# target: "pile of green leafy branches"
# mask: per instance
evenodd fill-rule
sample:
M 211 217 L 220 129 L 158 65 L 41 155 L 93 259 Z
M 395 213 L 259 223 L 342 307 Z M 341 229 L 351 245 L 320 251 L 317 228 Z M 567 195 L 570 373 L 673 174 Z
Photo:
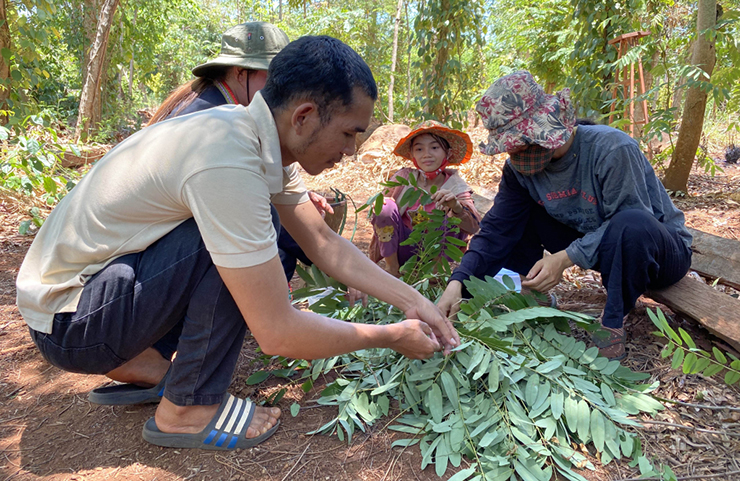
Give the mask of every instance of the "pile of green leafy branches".
M 503 285 L 492 278 L 467 280 L 470 299 L 463 303 L 455 325 L 463 341 L 449 357 L 438 354 L 428 361 L 410 360 L 389 349 L 370 349 L 313 362 L 307 373 L 308 383 L 333 370 L 340 376 L 322 392 L 318 404 L 338 406 L 337 416 L 312 433 L 334 434 L 349 441 L 357 429 L 363 431 L 391 413 L 395 413 L 387 428 L 405 434 L 392 445 L 406 447 L 419 444 L 422 456 L 422 469 L 433 463 L 440 477 L 449 466 L 460 467 L 465 456 L 470 464 L 450 479 L 547 481 L 557 472 L 568 480 L 585 480 L 574 469 L 594 469 L 593 455 L 606 465 L 614 459 L 632 458 L 643 474 L 658 475 L 643 454 L 638 437 L 624 428 L 639 425 L 630 415 L 655 413 L 664 406 L 647 394 L 658 386 L 641 383 L 649 377 L 598 355 L 598 349 L 570 336 L 570 321 L 589 330 L 595 329 L 588 316 L 539 306 L 533 297 L 514 292 L 514 282 L 506 276 Z M 436 210 L 414 228 L 415 235 L 409 240 L 419 245 L 418 255 L 403 267 L 404 279 L 429 298 L 437 299 L 443 290 L 438 281 L 450 271 L 447 257 L 458 261 L 461 253 L 447 235 L 458 228 Z M 297 301 L 309 299 L 309 308 L 317 313 L 353 322 L 384 324 L 400 321 L 404 314 L 390 305 L 372 299 L 367 307 L 347 305 L 343 297 L 343 287 L 314 268 L 298 271 L 308 286 L 293 293 Z M 419 267 L 431 249 L 439 260 Z M 371 199 L 370 203 L 382 207 L 382 200 Z M 587 448 L 593 456 L 584 455 Z
M 492 278 L 467 282 L 472 298 L 464 304 L 456 326 L 464 342 L 449 356 L 438 355 L 427 361 L 409 360 L 388 349 L 365 350 L 312 363 L 309 374 L 313 379 L 334 369 L 340 376 L 322 392 L 319 404 L 338 406 L 337 416 L 313 432 L 337 434 L 340 439 L 351 438 L 356 429 L 363 431 L 391 412 L 391 404 L 399 410 L 388 427 L 407 436 L 394 442 L 394 446 L 421 445 L 422 469 L 432 463 L 440 477 L 449 465 L 460 467 L 464 455 L 472 462 L 470 467 L 461 471 L 456 479 L 494 479 L 550 480 L 555 470 L 567 479 L 584 480 L 573 468 L 595 468 L 581 450 L 587 444 L 603 464 L 627 456 L 639 460 L 644 473 L 653 471 L 642 454 L 639 439 L 623 426 L 639 426 L 629 415 L 658 412 L 664 406 L 645 393 L 656 387 L 639 383 L 648 377 L 598 355 L 598 351 L 558 330 L 568 326 L 568 319 L 585 326 L 587 321 L 580 315 L 537 306 L 535 300 L 512 291 Z M 339 288 L 313 304 L 311 309 L 353 322 L 391 323 L 404 318 L 397 309 L 375 300 L 366 307 L 350 307 L 339 299 Z

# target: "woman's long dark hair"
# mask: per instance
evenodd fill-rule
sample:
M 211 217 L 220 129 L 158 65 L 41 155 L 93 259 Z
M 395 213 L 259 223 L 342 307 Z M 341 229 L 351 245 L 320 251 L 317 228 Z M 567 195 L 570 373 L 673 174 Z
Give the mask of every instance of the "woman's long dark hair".
M 207 72 L 207 76 L 196 78 L 178 87 L 164 100 L 146 126 L 154 124 L 175 115 L 191 104 L 201 93 L 214 84 L 215 81 L 223 81 L 229 68 L 227 65 L 222 67 L 213 67 Z

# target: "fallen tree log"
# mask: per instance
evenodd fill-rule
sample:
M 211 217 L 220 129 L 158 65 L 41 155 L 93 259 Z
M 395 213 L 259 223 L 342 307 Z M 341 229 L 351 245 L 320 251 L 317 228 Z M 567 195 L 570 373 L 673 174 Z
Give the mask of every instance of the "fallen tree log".
M 693 237 L 692 251 L 693 250 L 691 269 L 705 277 L 718 278 L 720 283 L 728 285 L 740 291 L 740 242 L 720 237 L 697 230 L 688 228 Z

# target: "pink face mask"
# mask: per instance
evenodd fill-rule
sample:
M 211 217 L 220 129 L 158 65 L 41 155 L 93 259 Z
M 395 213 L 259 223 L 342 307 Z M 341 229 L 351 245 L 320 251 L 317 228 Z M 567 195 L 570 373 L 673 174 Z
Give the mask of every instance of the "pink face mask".
M 427 172 L 420 168 L 416 160 L 412 157 L 412 161 L 417 169 L 423 172 L 426 177 L 430 180 L 434 180 L 438 175 L 442 173 L 447 165 L 448 165 L 448 161 L 446 157 L 441 164 L 440 167 L 431 172 Z

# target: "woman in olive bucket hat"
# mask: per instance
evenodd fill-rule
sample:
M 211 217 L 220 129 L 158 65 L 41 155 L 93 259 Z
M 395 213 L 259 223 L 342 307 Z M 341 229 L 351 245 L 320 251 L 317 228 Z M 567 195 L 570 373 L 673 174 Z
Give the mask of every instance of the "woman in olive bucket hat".
M 270 62 L 289 42 L 288 36 L 277 26 L 264 22 L 250 22 L 233 26 L 222 35 L 221 52 L 218 57 L 194 68 L 192 72 L 197 78 L 179 87 L 164 101 L 148 124 L 150 125 L 163 120 L 227 104 L 249 105 L 256 92 L 264 87 Z M 288 282 L 293 277 L 298 260 L 307 265 L 313 264 L 285 229 L 275 229 L 279 232 L 278 243 L 279 254 Z M 324 197 L 309 190 L 309 197 L 320 212 L 333 213 L 333 209 Z M 275 212 L 273 219 L 278 220 Z
M 492 209 L 482 219 L 480 232 L 472 239 L 459 267 L 453 274 L 439 305 L 446 314 L 454 313 L 463 293 L 462 282 L 470 277 L 494 276 L 503 266 L 522 275 L 522 286 L 545 293 L 559 283 L 564 269 L 574 264 L 586 269 L 600 270 L 608 298 L 599 319 L 603 327 L 592 339 L 604 356 L 618 360 L 626 356 L 624 320 L 639 296 L 649 289 L 669 286 L 682 278 L 690 267 L 692 238 L 685 226 L 683 213 L 675 207 L 636 142 L 622 131 L 602 125 L 577 125 L 568 88 L 553 95 L 546 94 L 527 71 L 519 71 L 495 81 L 478 103 L 477 109 L 489 134 L 488 143 L 480 146 L 482 152 L 491 155 L 509 153 Z M 545 249 L 553 254 L 542 257 Z
M 152 118 L 148 125 L 170 118 L 225 104 L 235 104 L 248 105 L 256 92 L 264 87 L 270 62 L 289 42 L 287 35 L 276 26 L 265 22 L 250 22 L 233 26 L 222 35 L 221 52 L 218 57 L 194 68 L 192 72 L 196 78 L 177 88 L 162 104 Z
M 414 255 L 417 246 L 400 244 L 410 236 L 412 228 L 423 214 L 437 208 L 461 220 L 458 233 L 450 235 L 465 241 L 479 229 L 480 216 L 473 203 L 470 188 L 454 169 L 447 168 L 448 165 L 460 165 L 468 161 L 472 154 L 472 142 L 466 133 L 452 129 L 436 121 L 430 120 L 418 125 L 405 137 L 400 140 L 394 150 L 394 154 L 412 161 L 416 168 L 402 168 L 393 177 L 413 178 L 417 185 L 428 191 L 435 185 L 438 189 L 432 196 L 433 203 L 421 206 L 418 201 L 412 206 L 400 205 L 400 200 L 409 187 L 404 185 L 389 189 L 385 194 L 384 204 L 380 214 L 372 218 L 374 231 L 369 250 L 370 258 L 375 262 L 385 258 L 388 271 L 395 276 L 400 276 L 399 267 Z

